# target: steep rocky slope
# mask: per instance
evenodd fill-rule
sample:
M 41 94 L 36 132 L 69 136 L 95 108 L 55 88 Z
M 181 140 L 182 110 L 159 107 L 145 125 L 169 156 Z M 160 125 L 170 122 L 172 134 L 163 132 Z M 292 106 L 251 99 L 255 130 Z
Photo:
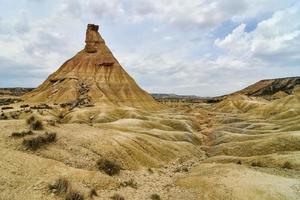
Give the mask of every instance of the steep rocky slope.
M 150 109 L 160 108 L 160 107 L 149 94 L 140 88 L 136 83 L 122 67 L 112 54 L 99 33 L 97 25 L 89 24 L 86 33 L 86 45 L 84 49 L 67 61 L 54 73 L 50 75 L 46 81 L 35 90 L 24 95 L 23 99 L 28 102 L 59 103 L 93 104 L 97 103 L 116 106 L 129 106 Z
M 290 94 L 293 92 L 294 88 L 300 85 L 300 77 L 288 77 L 288 78 L 268 79 L 257 82 L 241 90 L 234 93 L 235 94 L 243 94 L 249 96 L 266 96 L 273 95 L 279 92 L 281 93 Z

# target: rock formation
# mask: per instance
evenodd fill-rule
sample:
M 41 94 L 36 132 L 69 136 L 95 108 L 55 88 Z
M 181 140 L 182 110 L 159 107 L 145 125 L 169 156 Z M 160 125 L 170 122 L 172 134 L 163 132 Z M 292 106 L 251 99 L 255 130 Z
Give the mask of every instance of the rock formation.
M 288 77 L 286 78 L 268 79 L 257 82 L 241 90 L 234 93 L 235 94 L 243 94 L 249 96 L 262 96 L 273 95 L 279 92 L 283 92 L 287 94 L 292 94 L 292 93 L 294 89 L 295 88 L 300 85 L 300 77 Z
M 151 109 L 160 107 L 149 94 L 140 88 L 121 66 L 111 52 L 98 32 L 99 26 L 92 24 L 88 24 L 86 34 L 86 44 L 84 49 L 78 53 L 72 58 L 68 60 L 54 73 L 49 76 L 47 80 L 36 89 L 31 92 L 24 95 L 23 99 L 28 102 L 39 103 L 72 103 L 76 102 L 80 104 L 102 104 L 128 106 Z

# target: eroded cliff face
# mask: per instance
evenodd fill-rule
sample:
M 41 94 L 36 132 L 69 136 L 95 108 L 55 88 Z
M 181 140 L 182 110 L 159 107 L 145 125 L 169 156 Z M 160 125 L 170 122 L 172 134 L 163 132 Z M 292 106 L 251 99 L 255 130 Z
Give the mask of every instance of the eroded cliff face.
M 279 92 L 282 92 L 288 94 L 292 94 L 295 88 L 296 88 L 300 86 L 300 77 L 286 77 L 288 78 L 268 79 L 259 81 L 239 91 L 235 92 L 235 94 L 243 94 L 249 96 L 264 96 L 273 95 Z
M 160 107 L 150 95 L 139 87 L 136 83 L 122 67 L 113 55 L 98 32 L 99 26 L 92 24 L 87 25 L 86 38 L 86 44 L 84 49 L 63 64 L 57 71 L 50 75 L 46 81 L 35 90 L 23 96 L 23 100 L 31 102 L 60 103 L 78 102 L 84 104 L 93 104 L 98 103 L 112 105 L 137 107 L 139 108 L 154 109 Z
M 98 31 L 100 26 L 92 24 L 88 24 L 86 32 L 86 39 L 85 41 L 86 45 L 84 50 L 88 53 L 96 53 L 98 48 L 100 44 L 101 43 L 105 43 L 101 36 L 100 35 Z

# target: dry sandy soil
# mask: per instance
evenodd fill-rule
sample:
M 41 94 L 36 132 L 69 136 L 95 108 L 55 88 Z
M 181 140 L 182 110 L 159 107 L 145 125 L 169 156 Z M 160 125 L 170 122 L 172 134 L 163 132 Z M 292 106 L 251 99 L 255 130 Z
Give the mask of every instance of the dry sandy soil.
M 68 179 L 73 191 L 77 191 L 83 195 L 85 199 L 108 199 L 115 194 L 120 194 L 126 199 L 134 200 L 145 199 L 160 199 L 155 194 L 159 195 L 161 199 L 238 199 L 278 199 L 296 200 L 300 198 L 300 94 L 298 89 L 293 94 L 271 101 L 239 95 L 231 96 L 216 104 L 172 104 L 170 108 L 158 111 L 147 111 L 126 107 L 110 107 L 100 106 L 77 108 L 70 111 L 57 105 L 50 105 L 52 109 L 20 108 L 22 101 L 11 105 L 14 109 L 5 109 L 1 115 L 0 126 L 0 200 L 34 199 L 65 199 L 65 194 L 56 195 L 49 187 L 58 178 Z M 27 149 L 23 144 L 23 140 L 43 135 L 46 131 L 57 133 L 56 141 L 42 146 L 36 150 Z M 122 170 L 118 175 L 110 176 L 99 170 L 96 163 L 100 158 L 111 160 L 121 166 Z M 32 135 L 26 135 L 22 137 L 12 137 L 12 133 L 30 129 L 26 121 L 31 115 L 43 122 L 44 130 L 34 130 Z M 94 189 L 98 195 L 90 198 L 90 192 Z

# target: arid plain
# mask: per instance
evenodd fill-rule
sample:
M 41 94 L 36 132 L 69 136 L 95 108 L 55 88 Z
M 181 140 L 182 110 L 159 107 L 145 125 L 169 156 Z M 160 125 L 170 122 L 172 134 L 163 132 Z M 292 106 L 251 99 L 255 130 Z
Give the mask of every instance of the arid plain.
M 149 94 L 140 88 L 113 56 L 98 32 L 98 26 L 91 24 L 87 27 L 85 48 L 65 63 L 42 84 L 34 90 L 10 89 L 1 89 L 0 140 L 0 200 L 64 199 L 68 200 L 97 199 L 133 200 L 148 199 L 156 200 L 163 199 L 235 200 L 258 199 L 283 200 L 296 200 L 300 198 L 300 77 L 261 81 L 245 89 L 223 97 L 208 99 L 183 99 L 161 98 L 156 100 Z

